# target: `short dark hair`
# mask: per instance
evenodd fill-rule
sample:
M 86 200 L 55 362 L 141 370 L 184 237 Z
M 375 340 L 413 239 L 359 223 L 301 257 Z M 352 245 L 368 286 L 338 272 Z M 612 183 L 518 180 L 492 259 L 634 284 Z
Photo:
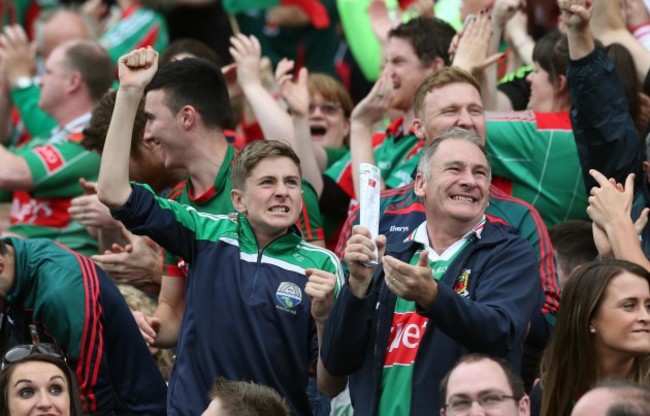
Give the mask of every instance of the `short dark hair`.
M 104 95 L 97 103 L 92 111 L 90 120 L 88 124 L 83 130 L 83 138 L 81 142 L 82 146 L 88 150 L 95 151 L 100 154 L 102 153 L 115 105 L 117 91 L 111 90 Z M 141 153 L 139 145 L 143 138 L 147 119 L 144 110 L 144 100 L 141 100 L 137 110 L 134 122 L 130 151 L 132 156 L 137 156 Z
M 6 244 L 2 238 L 2 236 L 0 236 L 0 255 L 6 255 L 8 251 L 7 252 Z
M 441 381 L 439 388 L 440 396 L 442 402 L 445 402 L 448 388 L 449 379 L 451 374 L 459 365 L 463 364 L 474 363 L 485 360 L 492 361 L 499 365 L 505 374 L 509 385 L 512 391 L 513 397 L 518 401 L 526 395 L 524 384 L 520 376 L 515 373 L 508 362 L 501 358 L 495 357 L 480 353 L 473 353 L 461 357 L 454 366 L 444 377 Z
M 569 52 L 568 43 L 566 35 L 558 31 L 551 31 L 537 41 L 533 50 L 533 60 L 543 69 L 548 73 L 549 80 L 553 86 L 557 87 L 559 82 L 560 75 L 565 75 L 569 64 Z
M 222 60 L 215 50 L 204 43 L 198 40 L 190 38 L 183 38 L 172 41 L 160 56 L 159 61 L 159 66 L 163 66 L 172 61 L 172 58 L 180 54 L 187 54 L 199 59 L 203 59 L 219 67 L 222 65 Z
M 226 82 L 220 68 L 206 60 L 193 58 L 189 58 L 170 62 L 159 69 L 145 90 L 146 93 L 151 91 L 160 90 L 165 91 L 165 103 L 174 115 L 184 106 L 189 105 L 195 108 L 200 115 L 206 127 L 210 128 L 223 129 L 230 124 L 230 104 Z
M 79 71 L 93 101 L 97 101 L 108 91 L 115 79 L 115 67 L 108 54 L 100 45 L 95 42 L 87 40 L 76 41 L 67 47 L 65 54 L 65 60 L 68 70 Z
M 44 362 L 52 364 L 59 368 L 64 373 L 68 386 L 68 390 L 70 405 L 70 416 L 80 416 L 84 415 L 78 393 L 76 378 L 74 373 L 63 359 L 49 354 L 37 353 L 33 353 L 13 363 L 6 365 L 0 373 L 0 416 L 10 416 L 9 410 L 8 387 L 9 381 L 16 368 L 25 363 L 30 362 Z
M 426 66 L 430 65 L 437 57 L 441 58 L 444 62 L 445 66 L 449 66 L 451 62 L 450 56 L 448 51 L 452 40 L 456 32 L 450 24 L 439 18 L 417 17 L 399 25 L 389 31 L 388 36 L 405 40 L 411 44 L 416 55 L 421 62 Z
M 585 263 L 593 261 L 598 258 L 598 252 L 593 239 L 593 234 L 591 222 L 580 220 L 570 220 L 556 225 L 548 229 L 549 236 L 553 247 L 556 251 L 556 258 L 558 265 L 567 276 L 577 267 Z
M 254 168 L 264 159 L 271 157 L 286 157 L 292 160 L 298 168 L 300 175 L 301 175 L 300 159 L 288 143 L 276 140 L 257 140 L 246 145 L 236 158 L 234 164 L 231 174 L 231 179 L 234 189 L 244 189 L 246 179 Z
M 222 407 L 229 415 L 246 416 L 290 416 L 290 410 L 286 402 L 279 393 L 270 387 L 252 382 L 244 381 L 232 381 L 222 378 L 218 378 L 213 384 L 210 391 L 210 400 L 219 399 Z

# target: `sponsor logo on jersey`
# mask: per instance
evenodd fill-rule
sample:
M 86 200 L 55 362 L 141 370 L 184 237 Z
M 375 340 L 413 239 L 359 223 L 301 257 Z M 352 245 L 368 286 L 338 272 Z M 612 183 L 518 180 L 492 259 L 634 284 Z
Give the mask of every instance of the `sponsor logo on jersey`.
M 295 284 L 290 282 L 282 282 L 276 291 L 276 298 L 280 305 L 277 305 L 278 308 L 284 310 L 288 312 L 295 313 L 294 308 L 299 305 L 302 301 L 302 292 L 300 288 Z
M 401 226 L 391 225 L 389 231 L 392 232 L 408 232 L 409 230 L 409 226 Z
M 453 286 L 453 290 L 460 295 L 464 297 L 469 297 L 468 286 L 468 281 L 471 274 L 471 269 L 463 269 L 457 278 Z
M 58 170 L 64 166 L 64 159 L 60 152 L 52 145 L 45 145 L 34 148 L 34 152 L 39 156 L 43 163 L 45 167 L 47 172 L 50 174 Z
M 384 365 L 386 367 L 397 365 L 402 365 L 407 366 L 412 364 L 415 360 L 418 348 L 426 330 L 428 318 L 413 312 L 405 313 L 394 313 L 393 320 L 389 337 L 389 342 Z
M 64 228 L 68 226 L 71 220 L 68 210 L 70 203 L 70 199 L 66 198 L 51 198 L 47 199 L 33 198 L 28 192 L 22 191 L 14 191 L 13 196 L 10 214 L 10 220 L 12 224 L 31 224 L 48 227 L 59 228 Z

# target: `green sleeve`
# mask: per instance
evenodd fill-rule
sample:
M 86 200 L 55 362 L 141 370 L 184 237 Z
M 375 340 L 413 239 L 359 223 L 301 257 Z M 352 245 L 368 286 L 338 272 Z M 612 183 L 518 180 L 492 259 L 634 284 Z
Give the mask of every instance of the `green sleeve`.
M 303 199 L 303 203 L 301 215 L 298 221 L 304 241 L 313 241 L 324 240 L 324 234 L 321 214 L 319 208 L 318 197 L 314 189 L 310 183 L 304 180 L 302 181 Z
M 340 19 L 346 38 L 349 47 L 365 78 L 370 81 L 376 80 L 379 75 L 381 64 L 381 45 L 373 31 L 367 9 L 372 0 L 338 0 L 337 3 Z
M 18 111 L 26 129 L 32 137 L 41 137 L 49 135 L 51 131 L 58 125 L 54 119 L 38 107 L 38 103 L 40 95 L 40 88 L 34 84 L 29 87 L 24 89 L 14 88 L 10 92 L 12 100 Z
M 33 184 L 32 194 L 37 197 L 68 197 L 80 195 L 84 192 L 79 184 L 79 178 L 83 177 L 90 181 L 96 181 L 98 174 L 101 157 L 96 153 L 85 150 L 81 145 L 71 142 L 37 145 L 19 149 L 16 154 L 26 161 L 32 174 Z

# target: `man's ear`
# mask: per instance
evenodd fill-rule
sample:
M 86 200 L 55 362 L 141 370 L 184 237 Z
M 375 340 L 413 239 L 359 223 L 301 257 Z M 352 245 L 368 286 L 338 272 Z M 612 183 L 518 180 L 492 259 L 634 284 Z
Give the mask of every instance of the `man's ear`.
M 68 83 L 68 90 L 69 92 L 73 92 L 79 89 L 83 84 L 83 80 L 80 72 L 78 71 L 72 71 L 69 76 Z
M 425 134 L 424 123 L 419 118 L 415 118 L 413 121 L 412 126 L 414 132 L 417 138 L 421 140 L 425 140 Z
M 242 214 L 247 214 L 246 204 L 245 206 L 243 191 L 242 191 L 238 189 L 232 189 L 231 192 L 230 197 L 231 195 L 231 201 L 235 209 Z
M 440 71 L 442 69 L 446 66 L 444 60 L 440 57 L 435 57 L 431 64 L 428 66 L 436 72 Z
M 528 416 L 530 413 L 530 400 L 528 395 L 524 395 L 519 401 L 518 410 L 519 408 L 519 415 L 522 416 Z
M 426 186 L 426 182 L 424 176 L 422 172 L 417 172 L 416 177 L 414 183 L 414 191 L 416 195 L 422 199 L 426 196 L 425 188 Z
M 0 255 L 0 275 L 4 272 L 5 264 L 6 266 L 5 259 L 5 255 Z
M 183 129 L 187 130 L 195 124 L 197 120 L 198 115 L 194 107 L 189 105 L 184 105 L 179 111 L 178 116 L 180 120 L 181 125 Z

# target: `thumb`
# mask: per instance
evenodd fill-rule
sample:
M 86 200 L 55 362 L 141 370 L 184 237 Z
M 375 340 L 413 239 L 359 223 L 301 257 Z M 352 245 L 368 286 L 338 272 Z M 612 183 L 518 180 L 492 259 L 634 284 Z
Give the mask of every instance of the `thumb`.
M 429 267 L 428 256 L 428 250 L 425 250 L 420 253 L 418 261 L 418 266 L 421 267 Z
M 639 217 L 634 223 L 634 227 L 638 235 L 639 234 L 640 235 L 643 230 L 646 226 L 648 222 L 648 215 L 650 211 L 650 208 L 644 208 Z
M 308 69 L 305 67 L 303 67 L 299 70 L 297 84 L 302 87 L 307 87 L 308 83 Z
M 121 233 L 123 237 L 126 241 L 131 242 L 133 241 L 133 234 L 130 232 L 122 225 L 121 228 Z
M 96 194 L 97 192 L 97 183 L 88 181 L 83 177 L 79 179 L 79 183 L 81 186 L 85 194 L 89 195 L 92 194 Z
M 156 317 L 149 317 L 149 323 L 153 330 L 157 333 L 159 332 L 161 323 L 160 319 Z
M 631 194 L 634 192 L 634 187 L 635 175 L 634 173 L 630 173 L 626 178 L 625 183 L 625 192 Z
M 500 58 L 504 56 L 504 54 L 502 53 L 497 53 L 485 59 L 480 66 L 481 69 L 484 69 L 491 65 L 496 63 Z

